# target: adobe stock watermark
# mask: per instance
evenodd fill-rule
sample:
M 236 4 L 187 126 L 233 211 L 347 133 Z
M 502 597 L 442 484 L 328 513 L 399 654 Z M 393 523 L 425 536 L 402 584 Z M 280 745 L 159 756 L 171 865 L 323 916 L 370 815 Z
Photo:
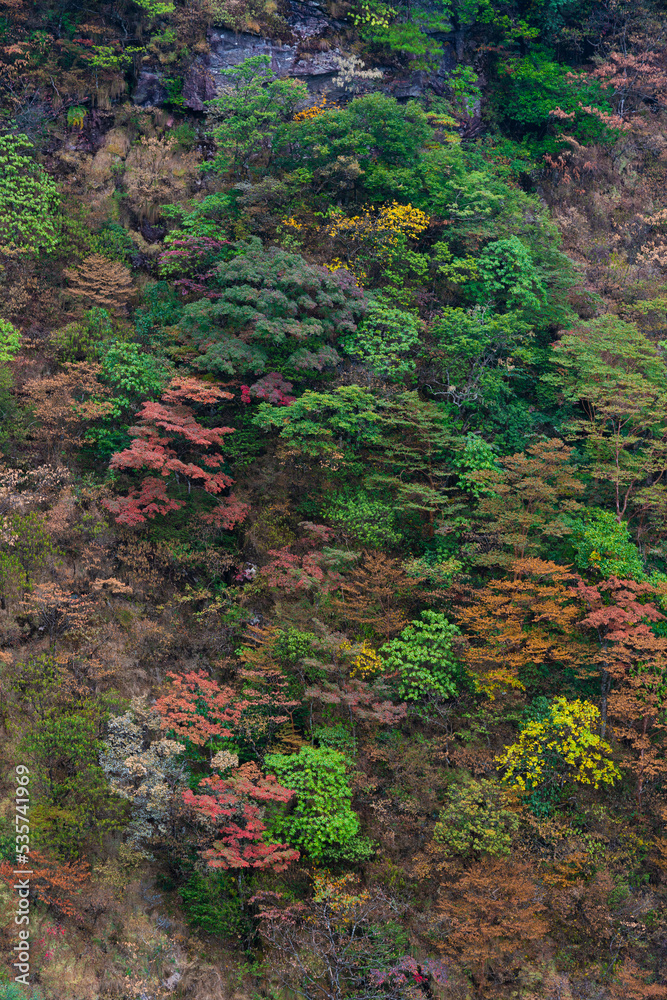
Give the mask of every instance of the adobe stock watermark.
M 13 886 L 18 896 L 14 921 L 18 928 L 18 943 L 13 947 L 14 959 L 12 964 L 16 969 L 15 981 L 25 985 L 29 985 L 30 965 L 30 875 L 34 874 L 30 868 L 30 823 L 29 818 L 30 798 L 29 785 L 30 779 L 28 766 L 20 764 L 16 768 L 15 813 L 16 845 L 16 869 L 13 874 L 18 878 Z

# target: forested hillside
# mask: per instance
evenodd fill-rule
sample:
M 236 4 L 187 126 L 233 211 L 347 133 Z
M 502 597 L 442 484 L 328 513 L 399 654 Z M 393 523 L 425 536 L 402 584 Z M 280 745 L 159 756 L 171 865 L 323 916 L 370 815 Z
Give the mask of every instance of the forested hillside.
M 667 993 L 667 7 L 643 0 L 0 0 L 0 1000 L 660 1000 Z

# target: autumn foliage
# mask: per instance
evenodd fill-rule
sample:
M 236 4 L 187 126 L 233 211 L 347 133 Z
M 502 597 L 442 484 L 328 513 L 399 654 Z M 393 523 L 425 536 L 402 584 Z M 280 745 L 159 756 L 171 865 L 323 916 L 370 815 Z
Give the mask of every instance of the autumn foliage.
M 31 850 L 30 855 L 31 865 L 29 879 L 31 895 L 56 912 L 59 916 L 68 917 L 78 922 L 83 920 L 80 896 L 82 891 L 90 884 L 90 864 L 85 861 L 76 861 L 64 862 L 51 858 L 37 850 Z M 12 887 L 16 882 L 15 864 L 3 860 L 0 864 L 0 878 L 8 887 Z
M 479 689 L 492 696 L 497 691 L 523 688 L 528 677 L 537 667 L 548 668 L 553 679 L 554 672 L 577 666 L 585 659 L 586 653 L 582 643 L 577 641 L 576 626 L 581 617 L 579 594 L 575 586 L 578 576 L 565 567 L 535 558 L 522 558 L 511 563 L 511 578 L 490 581 L 486 586 L 469 595 L 466 604 L 459 605 L 457 618 L 470 637 L 465 656 L 466 662 L 473 673 Z
M 274 871 L 281 871 L 299 858 L 299 852 L 282 843 L 269 843 L 264 836 L 268 828 L 262 821 L 262 802 L 289 802 L 294 793 L 279 784 L 273 775 L 262 775 L 255 763 L 249 763 L 237 768 L 228 779 L 217 774 L 203 780 L 200 787 L 205 790 L 196 794 L 189 789 L 183 792 L 184 805 L 191 809 L 196 817 L 213 827 L 212 844 L 201 852 L 210 869 L 269 868 Z
M 183 501 L 167 495 L 167 480 L 184 481 L 190 490 L 193 485 L 212 495 L 220 494 L 229 488 L 234 481 L 220 469 L 225 457 L 218 451 L 226 434 L 232 433 L 233 428 L 225 427 L 206 428 L 195 419 L 192 407 L 183 404 L 187 401 L 201 405 L 216 404 L 219 400 L 233 398 L 230 394 L 195 379 L 174 378 L 159 403 L 145 402 L 139 412 L 137 425 L 129 429 L 133 440 L 130 447 L 112 456 L 110 469 L 153 470 L 162 477 L 148 476 L 127 497 L 107 503 L 119 523 L 135 526 L 159 514 L 164 515 L 183 506 Z M 206 516 L 212 523 L 229 529 L 244 519 L 246 507 L 230 495 Z
M 87 306 L 97 306 L 114 311 L 124 310 L 132 293 L 132 278 L 128 269 L 121 264 L 99 255 L 92 255 L 85 258 L 78 267 L 65 272 L 69 280 L 69 291 Z
M 540 900 L 540 892 L 530 865 L 518 861 L 510 863 L 490 858 L 476 865 L 474 869 L 452 872 L 452 879 L 442 885 L 438 908 L 443 934 L 441 947 L 446 956 L 464 958 L 482 996 L 492 995 L 494 985 L 512 981 L 514 968 L 536 952 L 547 933 L 546 908 Z
M 638 809 L 642 810 L 645 791 L 667 772 L 667 764 L 664 758 L 664 741 L 667 728 L 664 721 L 665 692 L 664 679 L 667 668 L 667 637 L 656 635 L 651 625 L 665 621 L 663 613 L 655 606 L 656 588 L 647 583 L 612 578 L 596 586 L 579 584 L 579 592 L 588 610 L 580 625 L 597 633 L 599 649 L 596 657 L 600 674 L 601 703 L 605 724 L 608 715 L 615 734 L 631 748 Z
M 2 736 L 0 999 L 161 998 L 307 1000 L 642 1000 L 667 996 L 667 51 L 664 10 L 646 0 L 277 3 L 273 0 L 102 0 L 94 4 L 0 0 L 0 727 Z M 29 829 L 31 966 L 27 989 L 12 979 L 18 819 Z M 15 818 L 18 785 L 30 792 Z
M 185 675 L 169 674 L 172 684 L 171 690 L 157 700 L 155 708 L 161 719 L 162 729 L 173 734 L 176 739 L 186 740 L 200 747 L 215 736 L 232 737 L 233 727 L 240 720 L 243 705 L 236 701 L 236 691 L 231 687 L 222 687 L 200 670 Z

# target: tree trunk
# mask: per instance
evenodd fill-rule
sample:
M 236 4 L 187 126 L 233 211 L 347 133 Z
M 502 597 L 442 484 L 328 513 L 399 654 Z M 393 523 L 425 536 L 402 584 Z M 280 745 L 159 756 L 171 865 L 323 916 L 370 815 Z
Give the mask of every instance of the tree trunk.
M 611 675 L 604 665 L 601 674 L 601 699 L 600 703 L 601 717 L 600 735 L 602 739 L 605 739 L 606 734 L 608 707 L 608 698 L 611 686 Z

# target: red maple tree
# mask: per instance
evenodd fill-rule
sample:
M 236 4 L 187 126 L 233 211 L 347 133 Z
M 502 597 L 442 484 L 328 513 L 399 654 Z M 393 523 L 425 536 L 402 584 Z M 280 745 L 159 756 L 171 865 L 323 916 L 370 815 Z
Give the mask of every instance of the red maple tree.
M 268 827 L 262 822 L 260 802 L 289 802 L 294 793 L 278 783 L 274 775 L 261 773 L 256 763 L 250 762 L 239 767 L 231 777 L 225 778 L 217 774 L 202 780 L 200 786 L 208 789 L 210 793 L 196 794 L 189 789 L 183 792 L 184 804 L 207 825 L 215 825 L 214 839 L 211 846 L 202 851 L 202 856 L 211 868 L 233 869 L 254 868 L 269 868 L 275 871 L 282 871 L 301 855 L 284 843 L 273 843 L 264 839 Z
M 161 727 L 179 740 L 186 740 L 197 746 L 203 746 L 216 737 L 228 738 L 234 735 L 248 743 L 257 757 L 261 759 L 279 726 L 290 720 L 291 714 L 300 703 L 287 695 L 288 682 L 278 667 L 272 669 L 239 671 L 244 685 L 239 692 L 228 686 L 222 686 L 201 670 L 181 675 L 169 672 L 172 688 L 157 700 L 155 708 L 161 717 Z
M 203 779 L 199 787 L 208 791 L 195 794 L 189 789 L 182 794 L 184 803 L 203 824 L 206 847 L 201 854 L 212 868 L 270 868 L 280 870 L 299 857 L 299 853 L 285 844 L 266 842 L 265 835 L 267 829 L 261 818 L 260 802 L 289 802 L 294 792 L 278 784 L 275 776 L 262 774 L 256 762 L 251 762 L 234 769 L 232 776 L 212 775 Z M 169 673 L 172 689 L 156 701 L 155 707 L 161 718 L 161 728 L 177 739 L 202 747 L 215 737 L 227 738 L 239 733 L 251 740 L 288 718 L 284 711 L 297 703 L 286 701 L 279 684 L 275 694 L 263 689 L 250 687 L 240 693 L 209 678 L 202 670 L 182 675 Z M 243 671 L 247 680 L 257 681 L 256 671 Z
M 293 391 L 293 384 L 284 379 L 282 375 L 276 372 L 272 372 L 262 377 L 251 386 L 241 384 L 241 402 L 245 404 L 251 403 L 253 398 L 281 406 L 290 406 L 297 398 L 289 394 Z
M 185 405 L 186 401 L 201 405 L 211 405 L 223 399 L 232 399 L 232 395 L 197 379 L 173 378 L 159 402 L 144 402 L 139 412 L 137 425 L 129 428 L 129 434 L 133 439 L 130 447 L 113 454 L 109 468 L 116 470 L 148 469 L 160 474 L 149 476 L 125 497 L 106 502 L 107 509 L 114 513 L 118 523 L 134 526 L 156 516 L 180 509 L 185 504 L 166 493 L 169 479 L 186 482 L 189 493 L 193 486 L 213 495 L 219 494 L 231 487 L 233 480 L 219 468 L 225 460 L 221 452 L 209 450 L 221 446 L 225 435 L 233 432 L 234 428 L 224 427 L 205 428 L 195 417 L 192 407 Z M 231 494 L 213 512 L 203 516 L 204 520 L 230 530 L 245 518 L 248 508 Z

